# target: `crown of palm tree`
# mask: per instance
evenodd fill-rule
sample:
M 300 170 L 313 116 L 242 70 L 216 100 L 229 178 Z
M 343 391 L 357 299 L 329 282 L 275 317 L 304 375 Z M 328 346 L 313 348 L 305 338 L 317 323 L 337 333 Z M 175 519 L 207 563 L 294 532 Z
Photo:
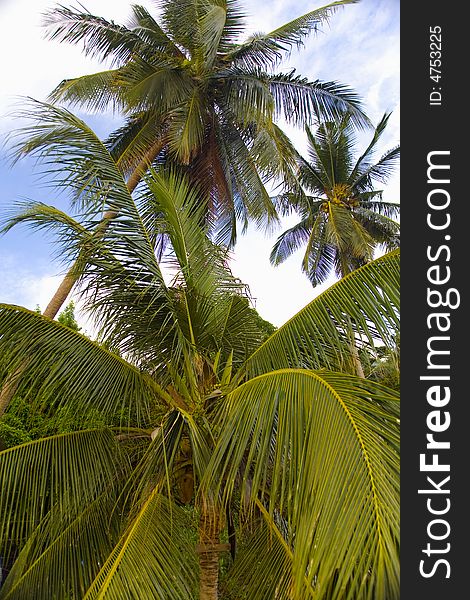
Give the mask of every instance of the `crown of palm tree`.
M 237 219 L 245 225 L 252 218 L 259 226 L 276 220 L 276 213 L 263 184 L 276 176 L 293 183 L 296 153 L 285 135 L 275 122 L 279 117 L 302 127 L 312 119 L 312 115 L 335 118 L 348 109 L 355 123 L 361 125 L 368 123 L 357 96 L 345 86 L 334 82 L 309 81 L 293 72 L 274 72 L 281 59 L 297 46 L 339 7 L 356 0 L 339 1 L 309 12 L 267 34 L 257 33 L 240 43 L 245 27 L 244 11 L 237 0 L 168 0 L 158 3 L 158 21 L 143 7 L 134 5 L 129 25 L 123 26 L 83 11 L 62 7 L 56 8 L 46 16 L 48 38 L 83 45 L 85 53 L 111 63 L 112 69 L 61 82 L 50 98 L 99 110 L 112 106 L 126 116 L 126 123 L 109 137 L 108 143 L 121 169 L 130 176 L 129 181 L 132 189 L 150 163 L 169 160 L 184 166 L 184 170 L 211 196 L 209 210 L 218 217 L 220 240 L 235 242 Z
M 314 286 L 325 281 L 332 272 L 341 277 L 372 259 L 374 251 L 379 244 L 389 251 L 399 246 L 399 225 L 392 219 L 399 214 L 399 204 L 382 201 L 382 191 L 375 188 L 376 182 L 385 183 L 391 174 L 399 158 L 400 150 L 398 146 L 386 151 L 380 159 L 374 163 L 373 154 L 391 115 L 386 113 L 377 126 L 371 141 L 362 155 L 355 159 L 355 137 L 350 115 L 346 114 L 339 122 L 328 122 L 321 124 L 314 136 L 310 128 L 306 128 L 309 145 L 309 160 L 299 158 L 299 183 L 313 195 L 308 195 L 302 190 L 280 196 L 277 201 L 285 212 L 294 210 L 299 214 L 301 221 L 278 237 L 271 254 L 271 263 L 280 264 L 301 247 L 306 246 L 302 268 Z

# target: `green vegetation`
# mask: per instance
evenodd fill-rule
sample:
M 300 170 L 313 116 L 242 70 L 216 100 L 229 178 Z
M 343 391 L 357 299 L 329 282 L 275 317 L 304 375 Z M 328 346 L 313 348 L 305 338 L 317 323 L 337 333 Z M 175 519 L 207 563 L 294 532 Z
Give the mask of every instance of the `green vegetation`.
M 271 597 L 277 588 L 286 599 L 294 588 L 298 597 L 307 597 L 318 590 L 348 589 L 357 598 L 371 590 L 378 599 L 397 595 L 398 405 L 396 393 L 374 382 L 356 377 L 351 339 L 391 346 L 397 330 L 398 254 L 391 254 L 359 269 L 336 284 L 267 339 L 245 297 L 245 287 L 230 274 L 224 249 L 214 245 L 200 225 L 201 199 L 182 179 L 151 173 L 144 204 L 139 208 L 115 170 L 114 188 L 124 191 L 109 200 L 119 204 L 120 217 L 111 222 L 104 236 L 99 239 L 81 277 L 107 341 L 120 350 L 123 359 L 71 329 L 30 311 L 4 305 L 1 309 L 0 350 L 13 371 L 29 357 L 18 392 L 26 393 L 30 379 L 38 382 L 32 405 L 97 411 L 110 421 L 121 412 L 120 428 L 83 430 L 43 438 L 0 454 L 3 511 L 9 505 L 11 517 L 2 523 L 3 556 L 23 548 L 1 592 L 12 599 L 48 580 L 47 592 L 37 591 L 37 598 L 63 594 L 64 582 L 70 595 L 96 597 L 105 584 L 113 597 L 123 597 L 128 586 L 137 586 L 133 593 L 151 597 L 191 598 L 196 594 L 197 556 L 201 575 L 199 584 L 209 598 L 216 597 L 220 543 L 227 534 L 228 513 L 238 538 L 244 541 L 223 584 L 252 598 Z M 158 234 L 166 236 L 174 274 L 173 284 L 165 285 L 155 253 Z M 198 516 L 199 545 L 188 544 L 187 512 L 177 509 L 179 504 L 190 505 Z M 334 538 L 345 552 L 332 555 L 328 526 L 340 519 Z M 72 246 L 78 227 L 69 217 L 68 242 L 62 229 L 61 242 Z M 161 217 L 158 221 L 141 218 L 149 203 Z M 39 502 L 42 488 L 53 483 L 49 502 Z M 58 574 L 60 563 L 69 575 Z
M 290 192 L 279 197 L 277 201 L 285 214 L 293 211 L 299 215 L 301 220 L 278 238 L 271 254 L 271 263 L 279 265 L 301 247 L 306 246 L 301 268 L 314 286 L 325 281 L 332 272 L 341 277 L 371 260 L 377 247 L 381 246 L 389 251 L 399 246 L 399 225 L 391 219 L 399 214 L 399 204 L 382 201 L 382 190 L 375 189 L 375 182 L 385 183 L 392 173 L 399 157 L 399 146 L 387 151 L 375 164 L 372 159 L 374 151 L 386 127 L 390 114 L 385 114 L 376 128 L 370 144 L 358 158 L 354 159 L 355 136 L 350 115 L 346 114 L 339 122 L 325 122 L 320 125 L 315 135 L 306 127 L 309 146 L 309 161 L 299 158 L 299 178 L 302 188 L 294 193 Z M 305 188 L 315 195 L 306 195 Z
M 63 284 L 44 313 L 0 303 L 0 413 L 0 515 L 0 600 L 139 599 L 192 600 L 397 600 L 399 596 L 399 256 L 395 206 L 384 203 L 373 181 L 385 181 L 399 154 L 394 148 L 373 166 L 370 155 L 389 119 L 384 115 L 365 154 L 353 161 L 353 127 L 368 123 L 356 95 L 340 84 L 309 82 L 294 73 L 273 72 L 282 58 L 346 0 L 309 13 L 267 34 L 257 34 L 239 44 L 244 27 L 240 5 L 234 0 L 170 0 L 162 4 L 159 24 L 143 7 L 133 7 L 132 25 L 123 27 L 81 11 L 60 7 L 47 16 L 50 38 L 84 45 L 85 53 L 114 61 L 111 70 L 62 82 L 50 98 L 99 110 L 112 104 L 126 116 L 125 125 L 103 142 L 82 119 L 57 104 L 29 101 L 27 111 L 35 122 L 15 135 L 14 156 L 34 156 L 52 182 L 70 194 L 70 214 L 39 202 L 21 202 L 3 223 L 4 232 L 22 223 L 52 235 L 59 254 L 71 265 Z M 277 329 L 252 308 L 248 287 L 230 272 L 230 250 L 239 228 L 250 222 L 263 226 L 276 220 L 278 210 L 299 212 L 302 222 L 279 238 L 272 260 L 279 263 L 303 242 L 308 243 L 303 268 L 314 285 L 333 267 L 344 277 Z M 274 120 L 281 115 L 304 127 L 318 118 L 316 135 L 307 128 L 311 161 L 301 158 Z M 53 320 L 73 286 L 94 326 L 97 340 L 81 334 L 72 302 Z M 285 192 L 274 202 L 263 185 L 281 179 Z M 371 252 L 376 242 L 392 250 L 374 261 Z

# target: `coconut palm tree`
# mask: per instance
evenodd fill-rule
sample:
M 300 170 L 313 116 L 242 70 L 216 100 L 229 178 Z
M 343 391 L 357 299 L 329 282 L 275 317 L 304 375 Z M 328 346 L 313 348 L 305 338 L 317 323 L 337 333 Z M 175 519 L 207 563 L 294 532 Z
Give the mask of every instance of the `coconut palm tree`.
M 399 215 L 399 204 L 382 201 L 382 190 L 376 189 L 376 182 L 384 183 L 388 180 L 399 158 L 399 146 L 386 151 L 377 162 L 373 161 L 374 152 L 391 115 L 386 113 L 377 126 L 371 141 L 359 158 L 354 158 L 356 136 L 352 127 L 350 115 L 346 114 L 339 122 L 328 122 L 321 124 L 314 136 L 310 128 L 306 128 L 309 146 L 309 160 L 299 159 L 299 180 L 311 196 L 299 189 L 295 194 L 289 193 L 279 196 L 278 202 L 284 212 L 296 211 L 301 220 L 278 237 L 271 254 L 271 262 L 277 266 L 302 247 L 306 247 L 301 268 L 314 286 L 325 281 L 332 272 L 341 277 L 371 260 L 375 249 L 381 245 L 388 251 L 399 246 L 399 224 L 392 219 Z
M 120 427 L 84 429 L 40 439 L 0 452 L 0 554 L 9 571 L 0 590 L 2 600 L 27 597 L 44 598 L 144 598 L 217 600 L 220 556 L 231 548 L 234 558 L 223 559 L 231 567 L 225 585 L 240 597 L 288 599 L 318 598 L 332 600 L 345 597 L 387 599 L 398 598 L 398 406 L 396 393 L 378 384 L 355 376 L 351 338 L 364 345 L 393 344 L 398 326 L 398 253 L 392 253 L 352 273 L 323 294 L 267 338 L 250 308 L 245 286 L 230 274 L 227 250 L 211 242 L 211 221 L 200 227 L 207 197 L 179 176 L 152 171 L 138 194 L 132 195 L 106 148 L 97 139 L 93 151 L 96 205 L 74 218 L 52 207 L 32 202 L 10 219 L 9 227 L 25 221 L 56 234 L 59 251 L 74 259 L 85 245 L 88 255 L 77 273 L 83 298 L 105 344 L 95 342 L 60 323 L 17 306 L 0 306 L 0 372 L 4 378 L 22 369 L 19 392 L 43 413 L 66 407 L 80 418 L 91 409 L 110 421 L 121 415 Z M 99 237 L 94 234 L 100 208 L 119 212 Z M 70 164 L 69 185 L 81 187 L 73 168 L 83 157 Z
M 84 53 L 112 63 L 113 69 L 64 81 L 51 93 L 51 99 L 98 110 L 111 106 L 125 115 L 126 123 L 109 137 L 108 145 L 121 170 L 128 175 L 127 186 L 132 193 L 149 165 L 169 161 L 178 163 L 211 196 L 206 211 L 218 218 L 217 239 L 233 246 L 236 240 L 237 220 L 246 227 L 249 219 L 264 227 L 277 220 L 277 214 L 264 187 L 266 181 L 280 176 L 288 185 L 297 185 L 293 171 L 296 153 L 287 137 L 274 122 L 280 114 L 292 123 L 302 124 L 314 114 L 336 117 L 344 110 L 349 109 L 357 123 L 363 125 L 368 123 L 357 96 L 345 86 L 334 82 L 309 81 L 294 73 L 273 73 L 274 66 L 340 6 L 358 0 L 340 0 L 301 16 L 268 34 L 255 34 L 242 44 L 238 40 L 245 28 L 242 10 L 236 0 L 171 0 L 159 3 L 161 24 L 142 6 L 134 6 L 129 26 L 121 26 L 86 12 L 60 6 L 47 14 L 46 23 L 50 39 L 84 45 Z M 75 281 L 72 269 L 66 275 L 44 311 L 45 316 L 54 318 L 72 290 Z M 109 211 L 99 229 L 105 228 L 115 212 Z
M 113 66 L 110 70 L 63 81 L 51 94 L 53 100 L 101 111 L 111 106 L 125 116 L 126 123 L 109 137 L 108 142 L 121 169 L 129 175 L 128 184 L 131 192 L 147 167 L 158 158 L 186 166 L 191 178 L 205 191 L 211 193 L 210 212 L 220 218 L 222 233 L 227 240 L 235 241 L 237 219 L 246 224 L 248 218 L 259 223 L 274 218 L 273 207 L 262 181 L 279 176 L 290 177 L 295 154 L 287 138 L 274 123 L 281 115 L 290 123 L 302 126 L 319 113 L 333 119 L 346 109 L 350 110 L 356 123 L 364 125 L 367 121 L 356 95 L 348 88 L 334 82 L 307 81 L 291 70 L 287 73 L 275 72 L 279 62 L 340 7 L 357 0 L 341 0 L 307 13 L 267 34 L 257 33 L 240 42 L 246 27 L 245 16 L 239 0 L 167 0 L 158 3 L 158 21 L 143 6 L 133 6 L 129 24 L 125 26 L 95 16 L 84 10 L 58 7 L 47 13 L 46 22 L 48 39 L 82 45 L 85 53 Z

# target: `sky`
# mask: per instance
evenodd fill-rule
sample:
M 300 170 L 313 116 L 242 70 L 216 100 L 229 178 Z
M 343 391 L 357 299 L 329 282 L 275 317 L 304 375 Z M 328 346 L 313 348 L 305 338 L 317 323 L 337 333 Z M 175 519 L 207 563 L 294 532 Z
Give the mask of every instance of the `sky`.
M 303 48 L 293 51 L 290 57 L 279 67 L 280 72 L 296 68 L 297 73 L 312 80 L 338 81 L 351 87 L 361 96 L 366 111 L 375 125 L 385 112 L 393 111 L 376 158 L 399 142 L 399 0 L 361 0 L 358 4 L 342 6 L 318 32 L 307 39 Z M 31 160 L 24 160 L 11 167 L 4 142 L 9 132 L 25 124 L 12 114 L 21 106 L 21 97 L 27 96 L 44 101 L 49 93 L 62 79 L 94 72 L 100 69 L 99 63 L 83 56 L 79 48 L 44 40 L 41 24 L 42 13 L 57 4 L 48 0 L 0 0 L 0 54 L 2 62 L 2 82 L 0 90 L 0 218 L 13 202 L 24 198 L 45 202 L 66 210 L 66 201 L 38 182 L 38 171 Z M 250 228 L 237 244 L 233 255 L 232 272 L 248 284 L 260 315 L 276 325 L 282 324 L 333 282 L 333 278 L 324 285 L 313 288 L 300 269 L 302 252 L 297 253 L 276 269 L 269 264 L 269 254 L 275 240 L 282 230 L 296 221 L 289 217 L 270 237 Z M 33 309 L 38 305 L 43 310 L 60 282 L 64 268 L 55 256 L 49 239 L 20 226 L 0 238 L 0 302 L 17 304 Z M 304 0 L 274 0 L 269 3 L 259 0 L 245 0 L 244 5 L 247 9 L 247 35 L 256 31 L 268 32 L 304 13 L 322 6 L 327 2 Z M 130 0 L 84 0 L 83 4 L 90 12 L 124 24 L 130 12 Z M 112 115 L 87 115 L 79 113 L 101 136 L 113 128 Z M 399 170 L 384 188 L 384 200 L 399 202 Z M 288 130 L 298 150 L 305 154 L 306 145 L 304 133 L 299 130 Z M 150 0 L 135 0 L 155 13 L 155 3 Z M 364 149 L 370 138 L 370 131 L 360 138 L 359 150 Z M 78 317 L 86 326 L 86 321 L 79 311 Z M 65 0 L 63 4 L 73 6 Z

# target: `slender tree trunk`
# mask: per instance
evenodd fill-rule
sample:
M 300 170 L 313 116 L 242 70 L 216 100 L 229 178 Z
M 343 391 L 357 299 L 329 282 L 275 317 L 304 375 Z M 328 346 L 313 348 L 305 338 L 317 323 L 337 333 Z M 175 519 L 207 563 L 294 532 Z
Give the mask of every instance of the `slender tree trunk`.
M 199 556 L 200 574 L 200 591 L 199 600 L 218 600 L 218 586 L 219 564 L 219 554 L 215 551 L 210 551 L 206 552 L 201 552 Z
M 24 361 L 15 371 L 7 376 L 4 382 L 0 391 L 0 417 L 4 414 L 10 402 L 16 391 L 22 374 L 25 368 L 27 367 L 28 361 Z
M 219 554 L 230 549 L 230 544 L 220 544 L 220 533 L 222 526 L 221 516 L 218 511 L 214 509 L 213 504 L 203 500 L 203 506 L 201 512 L 199 531 L 199 543 L 195 549 L 199 556 L 200 578 L 199 600 L 218 600 L 219 558 Z
M 353 343 L 352 350 L 353 358 L 355 365 L 356 371 L 356 375 L 361 378 L 365 378 L 365 374 L 363 368 L 359 355 L 358 348 Z
M 83 254 L 72 266 L 66 274 L 47 306 L 42 315 L 54 319 L 66 300 L 78 278 L 76 268 L 77 261 L 83 259 Z M 140 181 L 144 173 L 158 155 L 165 144 L 165 139 L 163 137 L 158 139 L 145 155 L 141 162 L 131 174 L 127 183 L 129 193 L 132 193 Z M 4 414 L 19 385 L 22 373 L 26 367 L 29 361 L 25 361 L 16 371 L 6 378 L 0 391 L 0 417 Z M 103 219 L 98 225 L 94 235 L 98 237 L 103 236 L 111 220 L 117 216 L 119 212 L 113 211 L 108 211 L 103 214 Z

